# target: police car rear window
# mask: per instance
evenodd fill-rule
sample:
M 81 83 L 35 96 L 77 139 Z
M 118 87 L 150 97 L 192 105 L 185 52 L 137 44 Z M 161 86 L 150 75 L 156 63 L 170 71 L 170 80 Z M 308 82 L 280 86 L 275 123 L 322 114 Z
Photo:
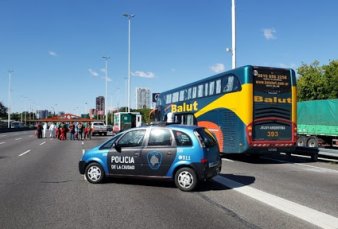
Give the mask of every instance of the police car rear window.
M 174 133 L 175 138 L 176 142 L 176 145 L 179 146 L 193 146 L 192 141 L 188 135 L 181 131 L 177 131 L 175 130 L 173 131 Z
M 213 136 L 209 130 L 200 128 L 201 129 L 197 129 L 198 134 L 199 133 L 203 140 L 205 145 L 208 147 L 212 147 L 216 145 L 217 143 L 216 139 Z

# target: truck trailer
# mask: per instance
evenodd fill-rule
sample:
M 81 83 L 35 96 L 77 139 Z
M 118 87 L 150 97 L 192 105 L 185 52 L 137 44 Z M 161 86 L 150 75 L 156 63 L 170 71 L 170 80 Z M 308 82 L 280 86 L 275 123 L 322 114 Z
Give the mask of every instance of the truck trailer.
M 338 99 L 329 99 L 327 100 L 316 100 L 310 101 L 298 102 L 297 107 L 297 131 L 298 135 L 297 146 L 302 147 L 313 147 L 315 148 L 320 146 L 323 147 L 338 147 Z

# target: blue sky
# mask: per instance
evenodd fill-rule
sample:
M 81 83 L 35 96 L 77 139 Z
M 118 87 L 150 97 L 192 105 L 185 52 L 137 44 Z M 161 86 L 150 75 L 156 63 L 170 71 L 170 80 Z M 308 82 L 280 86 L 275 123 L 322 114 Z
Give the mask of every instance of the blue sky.
M 105 63 L 101 56 L 109 56 L 108 75 L 111 80 L 108 84 L 108 106 L 127 106 L 128 46 L 128 20 L 121 15 L 125 13 L 135 14 L 131 24 L 131 72 L 131 106 L 135 106 L 135 87 L 147 87 L 153 92 L 161 92 L 227 70 L 231 69 L 231 55 L 225 51 L 227 47 L 231 47 L 231 0 L 70 0 L 0 0 L 0 101 L 8 107 L 8 71 L 12 69 L 12 106 L 14 111 L 45 109 L 79 114 L 90 108 L 94 108 L 96 96 L 105 95 Z M 281 1 L 261 0 L 236 0 L 237 34 L 237 66 L 256 65 L 297 68 L 303 63 L 310 64 L 316 59 L 323 65 L 337 58 L 338 42 L 337 15 L 338 1 L 334 0 L 311 1 L 301 0 L 285 0 Z

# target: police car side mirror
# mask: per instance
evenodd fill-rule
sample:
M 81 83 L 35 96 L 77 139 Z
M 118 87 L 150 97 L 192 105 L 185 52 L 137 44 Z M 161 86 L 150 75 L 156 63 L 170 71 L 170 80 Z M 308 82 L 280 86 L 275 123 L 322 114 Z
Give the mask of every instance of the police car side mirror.
M 121 145 L 114 143 L 113 146 L 115 148 L 117 152 L 121 152 Z

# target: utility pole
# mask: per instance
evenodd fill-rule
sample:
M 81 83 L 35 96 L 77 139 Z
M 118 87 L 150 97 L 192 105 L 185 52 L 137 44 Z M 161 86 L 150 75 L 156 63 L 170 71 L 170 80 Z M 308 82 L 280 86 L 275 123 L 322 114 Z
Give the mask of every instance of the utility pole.
M 231 53 L 232 57 L 232 69 L 236 68 L 236 23 L 235 6 L 235 0 L 232 0 L 232 5 L 231 9 L 232 13 L 232 48 L 226 48 L 226 51 Z
M 8 92 L 8 128 L 11 128 L 10 121 L 11 123 L 11 108 L 12 110 L 11 103 L 11 75 L 13 72 L 14 71 L 10 70 L 8 72 L 9 79 Z
M 101 57 L 105 60 L 105 101 L 104 105 L 105 107 L 104 111 L 105 117 L 105 124 L 108 125 L 108 119 L 107 110 L 107 106 L 108 86 L 108 61 L 110 58 L 111 57 L 103 56 L 105 57 Z
M 235 0 L 232 0 L 232 67 L 233 69 L 236 68 L 236 25 L 235 4 Z
M 132 14 L 128 14 L 126 13 L 122 15 L 128 18 L 128 114 L 130 111 L 130 95 L 131 97 L 130 92 L 131 91 L 130 88 L 131 81 L 130 77 L 131 71 L 130 67 L 131 57 L 131 44 L 130 40 L 131 30 L 131 19 L 136 16 Z

